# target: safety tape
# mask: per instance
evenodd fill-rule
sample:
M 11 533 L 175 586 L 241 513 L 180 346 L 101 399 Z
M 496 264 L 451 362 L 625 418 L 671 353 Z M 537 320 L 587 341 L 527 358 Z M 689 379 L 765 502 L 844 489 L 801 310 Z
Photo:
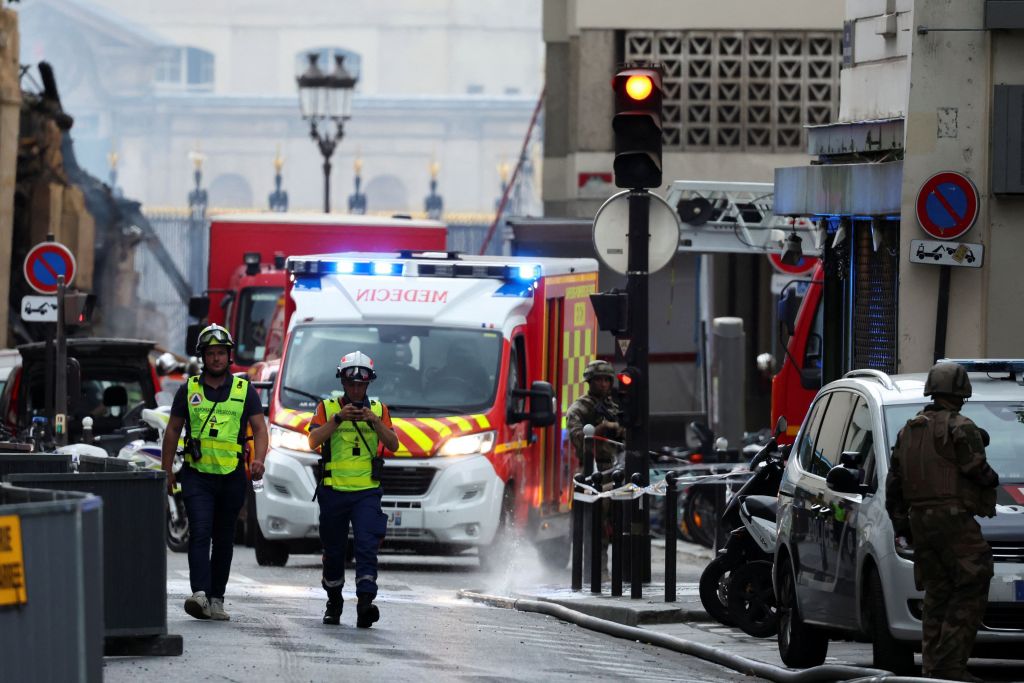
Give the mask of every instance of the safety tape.
M 667 495 L 667 481 L 662 480 L 650 485 L 641 486 L 631 483 L 610 490 L 600 491 L 586 483 L 576 482 L 577 489 L 574 493 L 574 501 L 590 503 L 602 498 L 609 498 L 615 500 L 632 500 L 647 495 L 662 497 Z M 726 473 L 680 477 L 676 479 L 676 485 L 690 485 L 697 483 L 727 484 L 732 480 L 745 480 L 752 472 L 748 470 L 738 470 Z

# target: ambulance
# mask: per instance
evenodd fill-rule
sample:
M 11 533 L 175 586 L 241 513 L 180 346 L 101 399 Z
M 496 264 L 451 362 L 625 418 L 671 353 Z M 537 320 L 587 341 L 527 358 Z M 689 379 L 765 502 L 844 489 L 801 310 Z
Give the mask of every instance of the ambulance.
M 396 452 L 387 454 L 383 478 L 383 508 L 388 517 L 386 543 L 429 553 L 456 553 L 475 547 L 484 568 L 506 562 L 515 537 L 534 542 L 546 563 L 563 568 L 568 560 L 574 455 L 565 431 L 565 411 L 584 392 L 583 369 L 596 352 L 596 319 L 588 296 L 597 291 L 598 267 L 594 259 L 572 259 L 469 256 L 451 252 L 363 253 L 289 257 L 285 349 L 270 401 L 270 443 L 263 490 L 256 495 L 258 527 L 255 549 L 259 564 L 282 566 L 293 552 L 319 552 L 318 507 L 313 500 L 316 484 L 313 467 L 320 457 L 307 447 L 307 427 L 319 400 L 342 393 L 334 372 L 342 355 L 358 350 L 372 357 L 378 377 L 367 393 L 388 405 L 400 446 Z

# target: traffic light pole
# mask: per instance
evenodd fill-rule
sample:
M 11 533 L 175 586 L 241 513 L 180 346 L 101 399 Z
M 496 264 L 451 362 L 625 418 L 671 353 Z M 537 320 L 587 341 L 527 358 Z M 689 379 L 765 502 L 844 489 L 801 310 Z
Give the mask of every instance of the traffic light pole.
M 635 420 L 627 429 L 625 441 L 627 480 L 638 472 L 641 485 L 649 485 L 649 368 L 648 364 L 649 328 L 648 312 L 649 258 L 649 229 L 650 195 L 646 189 L 630 189 L 628 196 L 628 234 L 627 289 L 629 308 L 630 342 L 625 354 L 627 365 L 636 368 L 641 379 L 635 398 Z M 650 580 L 651 539 L 650 532 L 649 499 L 645 496 L 640 498 L 641 512 L 639 523 L 634 517 L 630 527 L 631 571 L 631 599 L 642 599 L 642 582 Z
M 58 275 L 57 301 L 58 305 L 56 328 L 55 399 L 53 430 L 54 440 L 57 447 L 67 445 L 67 426 L 66 422 L 67 402 L 67 355 L 66 334 L 64 317 L 65 313 L 65 299 L 66 287 L 63 275 Z

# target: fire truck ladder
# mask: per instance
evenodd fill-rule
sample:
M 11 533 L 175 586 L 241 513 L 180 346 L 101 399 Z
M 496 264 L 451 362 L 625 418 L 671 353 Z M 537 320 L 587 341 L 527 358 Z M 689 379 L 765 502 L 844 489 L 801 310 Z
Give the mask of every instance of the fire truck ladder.
M 668 203 L 676 209 L 682 221 L 679 251 L 711 253 L 745 253 L 782 254 L 786 249 L 786 240 L 794 235 L 800 237 L 803 255 L 820 257 L 825 234 L 824 228 L 807 219 L 777 216 L 773 212 L 773 196 L 774 188 L 772 183 L 752 183 L 678 180 L 671 183 L 667 197 Z

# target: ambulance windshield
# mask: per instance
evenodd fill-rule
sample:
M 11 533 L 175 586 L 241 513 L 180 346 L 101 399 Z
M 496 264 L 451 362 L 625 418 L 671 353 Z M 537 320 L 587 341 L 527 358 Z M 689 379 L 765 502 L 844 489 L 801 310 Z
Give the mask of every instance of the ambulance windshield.
M 342 355 L 359 350 L 374 359 L 377 378 L 370 386 L 367 395 L 382 400 L 396 416 L 430 413 L 455 414 L 482 410 L 492 405 L 497 388 L 502 348 L 502 336 L 498 331 L 403 325 L 366 326 L 342 324 L 308 324 L 297 326 L 291 333 L 284 367 L 281 372 L 281 400 L 283 407 L 301 411 L 313 411 L 316 405 L 315 397 L 324 398 L 342 394 L 342 387 L 334 372 Z

